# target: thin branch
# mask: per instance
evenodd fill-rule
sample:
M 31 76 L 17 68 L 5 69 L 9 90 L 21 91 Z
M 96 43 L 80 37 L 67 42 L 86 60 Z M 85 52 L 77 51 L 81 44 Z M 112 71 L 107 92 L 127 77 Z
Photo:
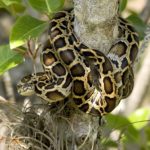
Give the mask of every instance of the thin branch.
M 6 92 L 7 98 L 10 102 L 14 103 L 15 101 L 15 97 L 12 83 L 11 78 L 9 72 L 5 72 L 7 73 L 4 73 L 3 78 L 3 80 Z
M 150 76 L 150 57 L 150 50 L 149 52 L 150 46 L 150 25 L 149 23 L 145 32 L 146 35 L 145 35 L 144 39 L 141 44 L 138 56 L 138 60 L 141 60 L 141 56 L 144 56 L 141 54 L 145 53 L 144 58 L 142 65 L 142 66 L 138 72 L 136 78 L 134 87 L 133 91 L 131 95 L 128 99 L 126 107 L 127 108 L 125 112 L 127 114 L 129 114 L 139 107 L 141 107 L 140 106 L 144 100 L 143 100 L 147 90 L 148 84 L 149 86 Z M 150 18 L 150 0 L 147 0 L 147 1 L 144 8 L 143 9 L 140 15 L 141 15 L 141 17 L 145 23 L 148 23 Z
M 143 9 L 140 15 L 144 22 L 147 23 L 150 17 L 150 0 L 147 0 L 147 1 L 144 8 Z
M 145 52 L 144 59 L 142 65 L 142 66 L 137 74 L 135 82 L 135 85 L 133 91 L 131 95 L 128 99 L 128 102 L 126 106 L 128 109 L 124 112 L 127 114 L 131 113 L 132 112 L 140 106 L 144 98 L 145 92 L 148 90 L 146 90 L 149 84 L 150 78 L 150 68 L 149 70 L 150 66 L 150 28 L 148 25 L 146 35 L 140 49 L 140 56 L 142 51 L 143 53 L 145 49 Z

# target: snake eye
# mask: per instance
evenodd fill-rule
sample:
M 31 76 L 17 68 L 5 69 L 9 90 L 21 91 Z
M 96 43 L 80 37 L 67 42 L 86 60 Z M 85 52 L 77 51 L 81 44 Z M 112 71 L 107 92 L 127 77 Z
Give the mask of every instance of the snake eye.
M 19 89 L 23 86 L 19 84 L 18 84 L 17 87 L 17 89 Z
M 31 80 L 31 75 L 27 75 L 29 76 L 25 76 L 21 81 L 21 82 L 25 83 Z
M 49 83 L 51 81 L 47 80 L 46 79 L 46 83 Z

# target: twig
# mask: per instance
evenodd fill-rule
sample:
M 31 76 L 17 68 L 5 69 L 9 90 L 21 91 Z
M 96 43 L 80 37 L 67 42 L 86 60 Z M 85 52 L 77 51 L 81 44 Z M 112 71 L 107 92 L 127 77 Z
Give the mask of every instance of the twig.
M 27 52 L 33 63 L 33 68 L 35 75 L 36 73 L 36 60 L 38 53 L 39 50 L 41 46 L 41 44 L 36 44 L 38 43 L 36 39 L 36 41 L 32 41 L 34 42 L 34 50 L 33 48 L 32 50 L 33 45 L 32 47 L 31 43 L 32 45 L 31 41 L 32 43 L 31 39 L 29 39 L 27 43 L 28 50 L 27 51 Z
M 126 107 L 129 109 L 126 109 L 125 113 L 128 114 L 132 112 L 137 108 L 138 108 L 143 100 L 143 98 L 145 94 L 147 88 L 149 84 L 150 78 L 150 50 L 149 52 L 150 46 L 150 29 L 149 29 L 150 27 L 147 28 L 148 31 L 146 36 L 145 37 L 140 49 L 140 54 L 145 50 L 146 50 L 144 59 L 142 65 L 142 66 L 138 73 L 136 77 L 135 84 L 133 91 L 131 95 L 128 99 L 128 103 Z
M 10 102 L 15 103 L 15 99 L 14 92 L 11 79 L 9 72 L 5 72 L 7 73 L 4 73 L 3 78 L 4 85 L 6 92 L 7 98 Z
M 148 22 L 148 21 L 150 17 L 150 0 L 147 0 L 147 1 L 144 8 L 143 9 L 140 15 L 143 20 L 145 23 Z
M 149 52 L 150 46 L 150 23 L 147 27 L 145 34 L 146 34 L 140 48 L 138 56 L 138 59 L 139 61 L 143 53 L 145 53 L 144 61 L 143 61 L 141 69 L 139 70 L 137 74 L 133 91 L 130 97 L 128 98 L 126 106 L 127 109 L 126 109 L 125 114 L 129 114 L 139 107 L 142 103 L 144 96 L 147 90 L 146 90 L 149 84 L 150 78 L 150 58 L 150 50 Z M 143 10 L 140 15 L 144 22 L 147 23 L 149 22 L 150 14 L 150 1 L 148 0 L 147 1 Z

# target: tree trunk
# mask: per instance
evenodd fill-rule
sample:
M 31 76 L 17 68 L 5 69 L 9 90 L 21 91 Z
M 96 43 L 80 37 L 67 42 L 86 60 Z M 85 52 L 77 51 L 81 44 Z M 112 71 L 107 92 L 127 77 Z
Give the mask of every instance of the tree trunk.
M 75 20 L 74 26 L 75 24 L 75 31 L 78 36 L 83 43 L 91 48 L 97 49 L 103 52 L 103 53 L 107 53 L 112 44 L 113 41 L 117 38 L 118 32 L 117 20 L 118 14 L 118 0 L 91 0 L 74 0 L 74 4 Z

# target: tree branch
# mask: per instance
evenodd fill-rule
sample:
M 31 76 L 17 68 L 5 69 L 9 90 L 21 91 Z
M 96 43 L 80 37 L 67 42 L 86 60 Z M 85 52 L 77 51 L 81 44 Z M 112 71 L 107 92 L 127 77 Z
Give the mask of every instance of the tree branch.
M 147 28 L 146 33 L 146 35 L 143 41 L 139 51 L 140 51 L 140 56 L 144 51 L 145 53 L 143 61 L 142 66 L 138 72 L 136 78 L 134 88 L 132 93 L 128 99 L 127 102 L 126 108 L 128 108 L 126 112 L 124 113 L 128 114 L 132 112 L 139 107 L 141 103 L 143 100 L 143 98 L 145 94 L 147 88 L 149 84 L 150 78 L 150 50 L 149 52 L 150 46 L 150 24 Z
M 91 0 L 74 0 L 74 4 L 75 20 L 74 25 L 75 23 L 75 31 L 77 35 L 84 44 L 92 48 L 101 50 L 102 51 L 105 53 L 107 53 L 112 44 L 112 43 L 116 38 L 118 34 L 118 30 L 117 21 L 116 22 L 118 15 L 118 0 Z
M 7 73 L 4 73 L 3 78 L 3 80 L 6 92 L 7 98 L 10 102 L 14 103 L 15 101 L 15 97 L 12 83 L 11 78 L 9 72 L 5 72 Z
M 149 20 L 150 16 L 150 1 L 148 0 L 147 1 L 145 5 L 145 6 L 140 14 L 143 21 L 148 24 L 146 29 L 145 34 L 144 40 L 143 40 L 139 49 L 138 60 L 137 58 L 138 62 L 140 60 L 141 62 L 141 56 L 144 57 L 142 64 L 141 68 L 140 69 L 137 73 L 135 81 L 135 83 L 133 91 L 130 96 L 127 100 L 127 104 L 125 104 L 127 109 L 126 108 L 125 114 L 127 115 L 129 114 L 139 107 L 142 103 L 147 90 L 148 84 L 149 86 L 150 76 L 150 57 L 150 50 L 149 52 L 150 46 L 150 24 Z M 144 52 L 144 56 L 143 55 Z
M 118 34 L 117 18 L 118 14 L 117 15 L 118 7 L 118 0 L 111 0 L 113 1 L 107 0 L 74 0 L 74 4 L 75 20 L 74 25 L 75 31 L 80 40 L 86 45 L 92 48 L 101 50 L 105 53 L 107 53 L 112 44 L 112 43 L 116 38 Z M 73 118 L 72 125 L 74 127 L 76 140 L 81 142 L 82 136 L 85 140 L 87 136 L 91 138 L 86 141 L 86 143 L 79 146 L 77 141 L 76 145 L 78 148 L 82 146 L 81 150 L 89 149 L 98 150 L 100 149 L 99 144 L 98 145 L 100 139 L 98 137 L 99 131 L 100 133 L 99 126 L 99 118 L 94 116 L 89 115 L 75 111 L 71 118 Z
M 141 17 L 145 23 L 147 23 L 150 17 L 150 0 L 147 0 L 147 1 L 144 8 L 143 9 L 140 15 L 141 15 Z

